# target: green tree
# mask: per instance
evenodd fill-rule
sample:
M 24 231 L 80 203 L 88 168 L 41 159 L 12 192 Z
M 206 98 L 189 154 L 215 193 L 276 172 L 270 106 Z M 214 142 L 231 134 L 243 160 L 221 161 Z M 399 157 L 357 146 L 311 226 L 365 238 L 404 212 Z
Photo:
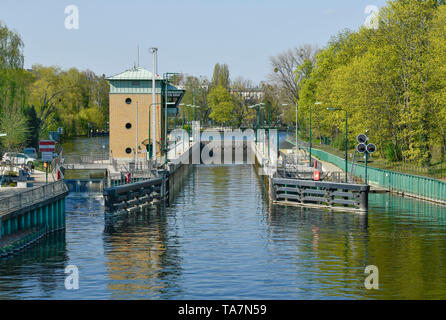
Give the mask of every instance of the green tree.
M 441 70 L 438 66 L 445 64 L 445 59 L 441 23 L 445 23 L 444 18 L 438 17 L 437 27 L 432 26 L 433 20 L 436 10 L 441 12 L 442 6 L 438 7 L 436 1 L 412 0 L 392 0 L 381 10 L 379 16 L 379 28 L 375 30 L 362 27 L 356 32 L 344 31 L 330 41 L 327 47 L 317 55 L 316 63 L 310 68 L 297 68 L 295 73 L 299 75 L 311 69 L 311 73 L 302 82 L 302 88 L 299 99 L 300 110 L 299 115 L 300 120 L 308 119 L 309 106 L 312 106 L 313 120 L 312 126 L 316 135 L 328 135 L 332 137 L 343 134 L 344 120 L 343 112 L 327 112 L 326 107 L 344 108 L 349 113 L 349 135 L 352 141 L 357 134 L 369 129 L 371 138 L 378 143 L 378 151 L 386 150 L 385 154 L 390 156 L 389 149 L 393 151 L 391 159 L 411 161 L 426 165 L 430 163 L 432 158 L 432 145 L 442 128 L 439 124 L 443 110 L 441 100 Z M 316 101 L 322 102 L 322 106 L 313 106 Z M 436 54 L 431 53 L 435 46 Z M 437 34 L 433 35 L 433 30 L 437 30 Z M 437 80 L 433 79 L 437 72 Z
M 24 59 L 23 54 L 23 48 L 24 44 L 20 36 L 15 32 L 10 30 L 4 25 L 0 21 L 0 69 L 19 69 L 23 68 Z
M 37 116 L 36 110 L 35 110 L 34 106 L 29 106 L 24 108 L 24 112 L 23 113 L 26 119 L 27 123 L 26 146 L 33 147 L 37 149 L 38 148 L 39 136 L 40 121 Z
M 233 111 L 234 117 L 234 126 L 239 127 L 245 125 L 251 126 L 255 118 L 255 110 L 247 108 L 250 106 L 259 103 L 261 99 L 262 90 L 260 87 L 256 86 L 249 80 L 244 79 L 240 77 L 235 79 L 231 87 L 231 93 L 234 103 L 234 107 Z
M 446 42 L 446 6 L 441 6 L 435 14 L 429 38 L 431 45 L 428 57 L 428 71 L 431 75 L 429 86 L 429 99 L 432 103 L 433 106 L 431 111 L 434 115 L 436 125 L 433 126 L 433 142 L 441 144 L 441 160 L 444 161 L 446 154 L 446 66 L 445 62 Z
M 195 105 L 200 107 L 195 109 L 196 115 L 196 119 L 204 123 L 209 119 L 210 109 L 207 101 L 208 89 L 208 80 L 205 78 L 200 78 L 193 76 L 186 76 L 185 78 L 184 85 L 186 92 L 181 104 L 187 105 L 188 104 L 193 105 L 194 98 L 195 96 Z M 192 107 L 184 106 L 182 110 L 185 115 L 185 119 L 192 120 L 194 111 Z
M 228 90 L 230 86 L 229 69 L 227 65 L 228 64 L 221 64 L 217 63 L 214 67 L 213 75 L 211 83 L 212 88 L 213 87 L 222 86 Z
M 23 147 L 28 130 L 27 125 L 27 120 L 20 111 L 16 108 L 7 108 L 0 113 L 0 132 L 8 134 L 6 135 L 8 136 L 2 137 L 1 141 L 7 150 L 16 150 L 20 147 Z
M 234 117 L 233 112 L 234 107 L 234 103 L 230 94 L 224 87 L 219 85 L 211 89 L 208 96 L 208 103 L 212 111 L 210 114 L 210 118 L 217 123 L 222 125 L 227 124 L 233 124 Z

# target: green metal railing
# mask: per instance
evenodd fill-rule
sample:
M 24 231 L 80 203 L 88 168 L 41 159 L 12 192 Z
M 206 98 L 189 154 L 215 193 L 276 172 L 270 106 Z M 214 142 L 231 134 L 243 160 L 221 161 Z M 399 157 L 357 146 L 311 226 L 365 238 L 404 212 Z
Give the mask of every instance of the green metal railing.
M 402 173 L 388 170 L 380 169 L 368 166 L 367 171 L 368 181 L 393 191 L 397 191 L 421 197 L 425 199 L 443 202 L 446 202 L 446 182 L 426 177 Z M 320 159 L 320 160 L 329 162 L 341 168 L 343 168 L 345 164 L 345 160 L 324 151 L 317 149 L 312 149 L 312 154 Z M 365 165 L 355 163 L 353 170 L 353 175 L 362 179 L 365 178 Z M 351 174 L 352 167 L 352 163 L 348 161 L 348 170 Z

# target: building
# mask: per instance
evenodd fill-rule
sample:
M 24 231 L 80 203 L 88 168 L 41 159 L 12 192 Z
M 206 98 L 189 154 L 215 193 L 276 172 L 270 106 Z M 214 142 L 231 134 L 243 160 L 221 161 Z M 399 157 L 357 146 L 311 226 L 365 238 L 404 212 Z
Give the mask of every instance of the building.
M 138 66 L 116 75 L 107 78 L 110 84 L 109 105 L 110 118 L 109 123 L 110 136 L 109 147 L 109 153 L 111 158 L 119 160 L 144 159 L 151 155 L 152 135 L 151 121 L 152 109 L 152 72 Z M 173 115 L 178 112 L 178 106 L 185 92 L 169 84 L 167 77 L 163 78 L 156 74 L 155 92 L 156 98 L 156 134 L 157 148 L 156 152 L 158 160 L 164 153 L 167 120 L 166 116 Z

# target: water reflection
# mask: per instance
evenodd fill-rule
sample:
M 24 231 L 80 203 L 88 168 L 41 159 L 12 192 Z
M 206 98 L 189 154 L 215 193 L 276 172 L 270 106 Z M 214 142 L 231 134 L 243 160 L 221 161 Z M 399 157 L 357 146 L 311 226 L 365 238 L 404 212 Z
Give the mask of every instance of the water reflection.
M 68 259 L 66 249 L 65 232 L 61 231 L 49 235 L 31 247 L 17 255 L 7 259 L 0 260 L 0 299 L 11 299 L 34 298 L 38 297 L 43 299 L 53 297 L 64 285 L 64 272 Z
M 155 299 L 167 298 L 182 291 L 176 284 L 181 272 L 181 260 L 176 249 L 178 244 L 173 237 L 167 235 L 167 217 L 164 207 L 156 206 L 141 213 L 127 214 L 114 221 L 112 225 L 107 225 L 104 234 L 104 251 L 106 259 L 106 273 L 109 279 L 107 287 L 111 294 L 111 298 L 122 299 L 146 298 Z
M 429 203 L 387 194 L 370 194 L 369 215 L 273 205 L 269 203 L 263 180 L 252 166 L 207 166 L 201 165 L 184 172 L 185 179 L 174 186 L 176 195 L 168 207 L 160 206 L 143 213 L 125 217 L 104 229 L 103 199 L 100 194 L 71 192 L 67 200 L 67 228 L 63 239 L 42 243 L 10 260 L 0 262 L 0 298 L 107 299 L 351 299 L 445 299 L 446 293 L 446 208 Z M 64 290 L 64 268 L 69 264 L 78 265 L 80 278 L 79 290 Z M 379 290 L 366 290 L 364 268 L 373 264 L 379 268 Z

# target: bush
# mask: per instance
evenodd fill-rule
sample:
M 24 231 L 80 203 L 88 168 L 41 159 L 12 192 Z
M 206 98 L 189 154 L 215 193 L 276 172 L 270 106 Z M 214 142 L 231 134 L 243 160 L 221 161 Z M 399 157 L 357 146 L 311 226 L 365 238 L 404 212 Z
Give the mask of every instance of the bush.
M 333 141 L 333 147 L 339 150 L 345 150 L 345 136 L 343 135 L 337 135 Z M 351 149 L 355 147 L 356 146 L 349 141 L 347 141 L 348 143 L 348 148 Z
M 17 177 L 18 175 L 18 173 L 14 171 L 8 171 L 4 173 L 6 174 L 4 175 L 12 177 Z
M 392 162 L 395 162 L 400 160 L 402 156 L 401 149 L 398 147 L 395 153 L 395 148 L 393 144 L 388 144 L 383 147 L 383 154 L 385 159 Z

